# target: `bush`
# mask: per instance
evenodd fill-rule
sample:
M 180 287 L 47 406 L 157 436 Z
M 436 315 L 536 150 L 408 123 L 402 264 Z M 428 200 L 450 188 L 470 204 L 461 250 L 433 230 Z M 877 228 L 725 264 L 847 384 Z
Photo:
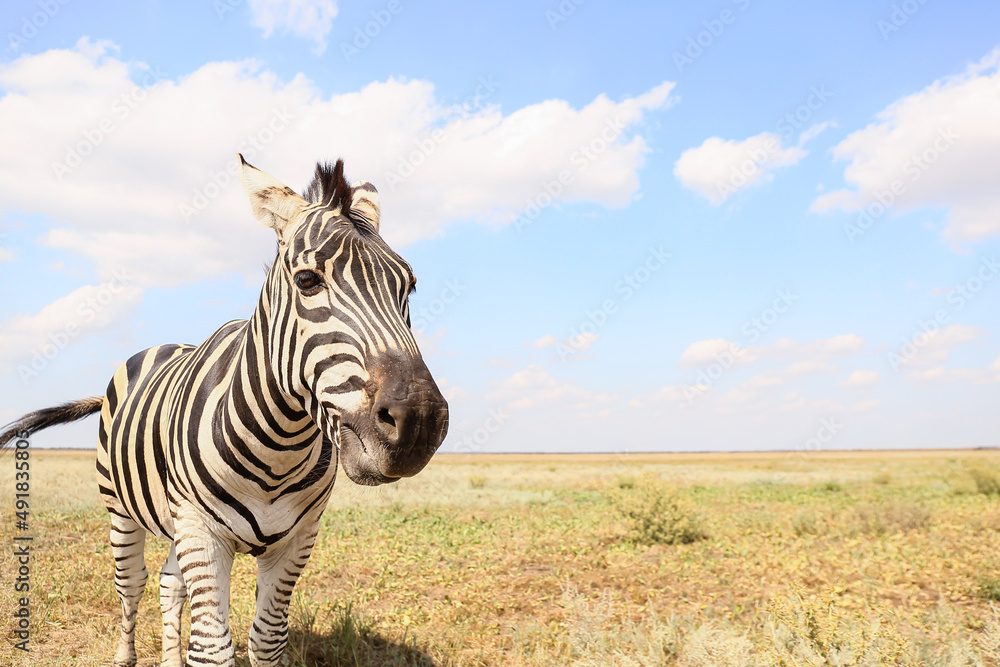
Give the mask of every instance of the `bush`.
M 697 628 L 687 636 L 680 659 L 680 664 L 684 667 L 750 667 L 754 664 L 752 643 L 747 637 L 728 629 L 718 627 L 710 622 Z
M 977 594 L 980 599 L 991 601 L 1000 601 L 1000 577 L 994 575 L 990 575 L 979 578 Z
M 898 532 L 907 532 L 911 530 L 926 528 L 930 522 L 930 512 L 925 507 L 900 503 L 885 503 L 883 504 L 859 505 L 855 510 L 855 518 L 859 532 L 871 535 L 881 535 Z
M 907 639 L 895 623 L 874 621 L 864 610 L 848 608 L 832 589 L 809 594 L 793 583 L 789 593 L 776 596 L 767 603 L 764 629 L 765 643 L 758 655 L 758 664 L 788 667 L 802 665 L 906 665 Z
M 565 610 L 566 619 L 564 636 L 571 662 L 564 657 L 557 662 L 551 660 L 539 664 L 567 664 L 573 667 L 605 667 L 612 665 L 623 667 L 657 667 L 674 663 L 682 638 L 680 624 L 676 619 L 668 618 L 665 623 L 649 612 L 637 622 L 630 619 L 627 609 L 616 605 L 609 590 L 605 589 L 594 599 L 578 592 L 575 586 L 567 584 L 563 589 L 562 605 Z
M 701 518 L 692 504 L 674 489 L 666 488 L 647 476 L 630 488 L 618 488 L 613 490 L 611 496 L 612 504 L 626 522 L 627 538 L 640 544 L 687 544 L 706 537 Z
M 472 489 L 480 489 L 484 488 L 487 482 L 487 478 L 482 475 L 474 475 L 469 478 L 469 484 Z
M 617 482 L 618 488 L 626 490 L 634 488 L 636 484 L 636 479 L 634 475 L 623 475 L 618 477 Z
M 983 464 L 969 469 L 969 473 L 975 484 L 977 492 L 986 495 L 1000 495 L 1000 474 L 994 467 Z
M 813 509 L 807 509 L 796 512 L 791 519 L 791 527 L 796 536 L 811 535 L 817 535 L 821 533 L 823 529 L 818 512 Z

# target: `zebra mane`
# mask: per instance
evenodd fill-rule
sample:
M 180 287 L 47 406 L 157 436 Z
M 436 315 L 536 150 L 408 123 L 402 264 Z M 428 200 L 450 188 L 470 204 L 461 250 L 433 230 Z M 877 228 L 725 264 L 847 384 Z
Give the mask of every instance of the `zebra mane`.
M 344 176 L 344 167 L 343 160 L 338 159 L 335 165 L 328 162 L 324 163 L 317 163 L 313 181 L 303 193 L 304 198 L 311 203 L 324 203 L 328 209 L 340 209 L 342 215 L 347 216 L 351 213 L 350 209 L 353 194 L 353 190 Z

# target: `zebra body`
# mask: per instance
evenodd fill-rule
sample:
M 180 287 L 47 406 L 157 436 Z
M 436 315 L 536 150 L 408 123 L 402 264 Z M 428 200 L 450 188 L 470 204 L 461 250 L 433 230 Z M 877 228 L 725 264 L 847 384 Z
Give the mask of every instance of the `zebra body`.
M 172 541 L 172 547 L 159 577 L 163 625 L 162 665 L 182 665 L 180 617 L 186 599 L 192 603 L 191 637 L 187 649 L 187 664 L 235 665 L 228 615 L 230 570 L 236 553 L 250 553 L 258 560 L 257 607 L 248 645 L 251 665 L 278 665 L 287 639 L 287 613 L 292 590 L 309 557 L 340 461 L 351 480 L 373 486 L 418 473 L 431 457 L 447 433 L 447 405 L 423 363 L 409 328 L 408 297 L 415 281 L 409 266 L 378 237 L 379 197 L 370 183 L 346 184 L 341 165 L 320 167 L 305 199 L 243 161 L 241 176 L 257 218 L 278 233 L 279 249 L 251 320 L 228 322 L 201 345 L 161 345 L 133 355 L 115 373 L 102 400 L 91 399 L 28 415 L 0 436 L 0 446 L 15 433 L 34 430 L 101 410 L 97 464 L 101 494 L 112 519 L 111 540 L 123 620 L 114 666 L 135 665 L 134 634 L 138 604 L 148 576 L 142 552 L 147 532 Z

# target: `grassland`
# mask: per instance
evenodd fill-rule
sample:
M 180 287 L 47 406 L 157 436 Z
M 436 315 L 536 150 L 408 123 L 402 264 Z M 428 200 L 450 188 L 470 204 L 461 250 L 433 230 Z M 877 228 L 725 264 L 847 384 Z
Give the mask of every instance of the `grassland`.
M 363 489 L 341 477 L 325 515 L 315 553 L 297 589 L 289 651 L 292 665 L 679 665 L 689 667 L 753 665 L 1000 665 L 1000 501 L 1000 452 L 937 452 L 607 456 L 440 456 L 418 477 L 387 488 Z M 108 522 L 97 495 L 91 453 L 32 452 L 32 652 L 29 659 L 13 649 L 14 565 L 9 547 L 0 556 L 0 665 L 106 665 L 113 654 L 119 617 L 107 537 Z M 153 539 L 146 548 L 151 577 L 137 626 L 140 665 L 158 665 L 159 624 L 155 582 L 167 545 Z M 242 662 L 252 612 L 254 561 L 239 556 L 234 569 L 232 623 Z M 0 458 L 4 514 L 0 530 L 7 546 L 14 531 L 13 458 Z

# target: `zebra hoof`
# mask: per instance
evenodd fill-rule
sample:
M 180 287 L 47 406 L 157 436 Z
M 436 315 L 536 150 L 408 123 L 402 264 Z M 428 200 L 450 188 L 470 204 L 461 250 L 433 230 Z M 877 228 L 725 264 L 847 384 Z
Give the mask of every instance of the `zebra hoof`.
M 137 662 L 137 655 L 134 649 L 134 646 L 123 644 L 119 646 L 112 663 L 113 667 L 134 667 Z

